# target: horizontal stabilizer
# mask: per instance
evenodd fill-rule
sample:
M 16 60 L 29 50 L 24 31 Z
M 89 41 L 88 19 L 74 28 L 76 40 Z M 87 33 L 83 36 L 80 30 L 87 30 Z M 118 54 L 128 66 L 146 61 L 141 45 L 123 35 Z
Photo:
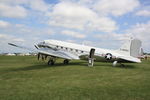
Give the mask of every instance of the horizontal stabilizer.
M 137 58 L 130 56 L 119 56 L 118 58 L 122 59 L 133 62 L 140 63 L 141 63 L 141 60 Z

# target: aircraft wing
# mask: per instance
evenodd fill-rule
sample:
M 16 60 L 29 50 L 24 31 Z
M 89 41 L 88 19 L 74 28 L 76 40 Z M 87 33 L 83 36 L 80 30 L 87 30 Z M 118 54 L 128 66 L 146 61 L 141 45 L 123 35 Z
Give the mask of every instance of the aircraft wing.
M 80 58 L 76 55 L 69 52 L 62 51 L 60 50 L 56 50 L 56 51 L 51 49 L 47 50 L 41 49 L 43 50 L 38 50 L 39 53 L 50 56 L 61 58 L 66 59 L 71 59 L 69 60 L 74 59 L 78 59 Z
M 31 51 L 37 52 L 37 50 L 30 48 L 29 48 L 22 46 L 17 45 L 12 43 L 8 43 L 9 45 L 19 48 Z
M 141 62 L 141 60 L 137 58 L 130 56 L 118 56 L 117 58 L 129 61 L 139 63 Z
M 56 57 L 66 59 L 78 59 L 80 58 L 76 55 L 70 52 L 66 52 L 61 50 L 56 50 L 52 49 L 48 48 L 50 49 L 45 48 L 39 49 L 33 49 L 21 46 L 11 43 L 8 43 L 9 45 L 23 49 L 30 50 L 28 51 L 33 51 L 37 53 L 44 54 L 44 55 Z

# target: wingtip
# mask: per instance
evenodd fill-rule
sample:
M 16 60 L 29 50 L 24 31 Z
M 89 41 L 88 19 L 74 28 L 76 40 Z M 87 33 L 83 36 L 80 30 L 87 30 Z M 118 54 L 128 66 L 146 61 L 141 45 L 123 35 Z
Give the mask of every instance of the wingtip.
M 9 43 L 7 44 L 9 45 L 13 45 L 15 44 Z
M 12 43 L 9 43 L 7 44 L 13 46 L 18 47 L 18 46 Z

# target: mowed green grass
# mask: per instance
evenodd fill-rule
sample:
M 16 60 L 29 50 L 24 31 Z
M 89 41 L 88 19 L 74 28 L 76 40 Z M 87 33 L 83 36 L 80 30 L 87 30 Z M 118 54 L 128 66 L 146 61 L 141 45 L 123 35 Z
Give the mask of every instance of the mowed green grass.
M 140 64 L 132 63 L 126 63 L 126 68 L 118 67 L 111 67 L 112 63 L 102 62 L 96 62 L 93 67 L 87 67 L 87 61 L 81 61 L 79 60 L 71 61 L 69 65 L 63 65 L 62 60 L 58 60 L 54 66 L 48 66 L 46 60 L 45 62 L 41 61 L 37 61 L 37 58 L 32 56 L 0 56 L 0 100 L 150 100 L 150 60 L 144 61 Z

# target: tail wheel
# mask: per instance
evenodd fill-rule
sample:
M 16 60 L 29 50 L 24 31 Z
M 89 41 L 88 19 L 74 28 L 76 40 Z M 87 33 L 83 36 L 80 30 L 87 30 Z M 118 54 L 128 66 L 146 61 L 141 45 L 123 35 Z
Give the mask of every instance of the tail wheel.
M 113 67 L 115 67 L 117 65 L 118 61 L 114 61 L 113 63 Z

